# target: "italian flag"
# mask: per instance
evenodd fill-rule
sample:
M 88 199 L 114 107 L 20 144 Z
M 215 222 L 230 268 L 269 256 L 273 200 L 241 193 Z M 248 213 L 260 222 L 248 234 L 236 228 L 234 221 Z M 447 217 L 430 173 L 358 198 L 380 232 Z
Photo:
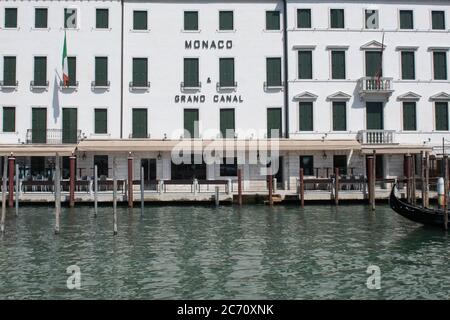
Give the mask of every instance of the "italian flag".
M 64 86 L 67 86 L 69 81 L 68 61 L 67 54 L 67 49 L 66 32 L 64 38 L 64 43 L 62 57 L 62 66 L 63 80 Z

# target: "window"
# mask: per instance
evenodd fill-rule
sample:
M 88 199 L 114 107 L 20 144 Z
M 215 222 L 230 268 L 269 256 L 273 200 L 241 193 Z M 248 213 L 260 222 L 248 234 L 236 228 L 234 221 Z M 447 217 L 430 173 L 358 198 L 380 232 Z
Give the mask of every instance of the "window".
M 313 103 L 311 102 L 300 102 L 299 105 L 299 131 L 313 131 Z
M 184 109 L 184 122 L 185 138 L 189 139 L 190 138 L 199 138 L 199 113 L 198 109 Z
M 220 58 L 219 62 L 220 66 L 219 65 L 220 79 L 220 87 L 234 87 L 235 85 L 234 64 L 234 58 Z
M 414 51 L 405 51 L 401 52 L 401 59 L 402 75 L 402 79 L 405 80 L 414 80 L 415 78 L 415 55 Z
M 222 158 L 222 162 L 220 165 L 220 176 L 225 177 L 236 177 L 237 175 L 238 167 L 237 162 L 237 158 L 224 158 L 223 160 Z
M 78 138 L 77 117 L 77 109 L 75 108 L 63 108 L 62 111 L 62 143 L 68 143 L 73 144 L 78 142 Z
M 446 26 L 445 17 L 445 11 L 432 11 L 432 29 L 435 30 L 445 30 Z
M 332 79 L 345 79 L 346 77 L 346 66 L 345 51 L 333 51 L 331 52 L 332 72 Z
M 97 134 L 107 134 L 108 130 L 107 129 L 107 109 L 96 109 L 94 110 L 95 116 L 95 128 L 94 132 Z
M 382 130 L 384 129 L 384 125 L 383 104 L 382 102 L 367 102 L 366 105 L 366 129 L 369 130 Z
M 301 79 L 312 79 L 312 51 L 299 51 L 298 54 L 298 78 Z
M 106 155 L 94 155 L 94 167 L 97 166 L 97 171 L 98 177 L 108 177 L 109 173 L 108 156 Z
M 69 77 L 68 86 L 72 87 L 77 86 L 77 82 L 76 75 L 77 74 L 76 69 L 76 57 L 68 57 L 68 75 Z
M 220 129 L 222 138 L 226 138 L 230 139 L 235 137 L 235 110 L 233 109 L 221 109 L 220 112 Z
M 330 12 L 330 27 L 333 29 L 340 29 L 345 28 L 344 11 L 344 9 L 331 9 Z
M 298 9 L 297 12 L 297 28 L 311 28 L 312 24 L 311 23 L 311 9 Z
M 132 138 L 148 138 L 148 133 L 147 120 L 148 116 L 147 113 L 147 109 L 139 108 L 136 108 L 132 109 Z
M 400 10 L 400 29 L 413 29 L 414 27 L 413 11 L 411 10 Z
M 368 29 L 378 29 L 379 27 L 379 14 L 378 10 L 374 10 L 370 9 L 369 10 L 365 10 L 365 28 Z
M 45 108 L 32 108 L 32 143 L 46 143 L 47 131 L 47 109 Z
M 280 11 L 266 11 L 266 30 L 280 30 Z
M 281 76 L 281 58 L 267 58 L 266 61 L 266 68 L 267 86 L 270 87 L 276 86 L 280 86 L 282 85 Z
M 198 26 L 198 12 L 196 11 L 185 11 L 184 14 L 184 30 L 187 31 L 198 31 L 199 27 Z
M 404 102 L 403 105 L 403 130 L 406 131 L 413 131 L 417 130 L 416 119 L 416 102 Z
M 282 112 L 281 108 L 268 108 L 267 111 L 267 136 L 269 139 L 272 138 L 280 138 L 282 135 Z
M 314 176 L 314 157 L 310 155 L 306 156 L 300 156 L 300 168 L 303 169 L 304 176 Z
M 43 28 L 45 28 L 44 29 L 48 27 L 48 9 L 46 8 L 35 8 L 35 27 L 36 29 Z
M 334 155 L 333 158 L 333 168 L 336 169 L 336 168 L 339 169 L 339 174 L 342 175 L 346 175 L 347 173 L 347 156 L 345 155 Z
M 148 30 L 147 11 L 133 11 L 133 30 Z
M 347 123 L 346 112 L 346 102 L 339 101 L 335 101 L 332 105 L 333 111 L 332 109 L 333 115 L 333 131 L 345 131 L 347 130 L 346 121 Z
M 171 162 L 171 180 L 188 180 L 192 181 L 193 179 L 204 180 L 206 179 L 206 165 L 204 161 L 200 163 L 195 163 L 196 156 L 192 154 L 190 162 L 188 158 L 189 163 L 182 163 L 178 165 Z M 202 157 L 201 153 L 199 156 Z
M 200 87 L 199 78 L 199 59 L 197 58 L 185 58 L 184 61 L 184 87 Z
M 234 30 L 234 22 L 233 11 L 220 11 L 219 14 L 219 30 L 224 31 L 229 31 Z
M 95 57 L 95 85 L 98 86 L 107 86 L 108 84 L 108 58 L 106 57 Z
M 15 132 L 15 107 L 3 107 L 3 132 Z
M 379 75 L 382 76 L 382 55 L 381 51 L 366 51 L 365 55 L 366 65 L 366 77 L 374 77 Z
M 96 28 L 99 29 L 108 29 L 109 27 L 109 10 L 107 9 L 96 9 Z
M 435 122 L 436 130 L 441 131 L 449 131 L 448 104 L 447 102 L 436 102 L 435 105 Z
M 77 27 L 77 10 L 75 9 L 69 8 L 65 8 L 64 11 L 64 28 L 69 29 L 76 29 Z
M 433 57 L 434 75 L 434 79 L 437 80 L 447 80 L 447 53 L 445 52 L 433 52 Z
M 46 86 L 47 84 L 47 58 L 45 57 L 35 57 L 34 60 L 34 85 L 37 86 Z
M 16 84 L 16 57 L 9 56 L 5 56 L 4 58 L 3 79 L 3 84 L 6 86 L 15 86 Z
M 5 28 L 17 28 L 17 8 L 5 8 Z
M 148 85 L 148 62 L 147 58 L 133 58 L 133 71 L 132 69 L 133 75 L 133 86 L 136 87 L 147 87 Z

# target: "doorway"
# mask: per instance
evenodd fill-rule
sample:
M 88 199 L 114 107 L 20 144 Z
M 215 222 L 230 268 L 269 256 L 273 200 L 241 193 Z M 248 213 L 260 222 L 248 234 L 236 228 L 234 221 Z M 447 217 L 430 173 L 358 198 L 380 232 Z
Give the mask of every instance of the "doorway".
M 156 190 L 156 182 L 157 174 L 156 176 L 157 164 L 157 160 L 155 159 L 141 159 L 141 168 L 143 168 L 144 174 L 144 188 L 148 190 Z

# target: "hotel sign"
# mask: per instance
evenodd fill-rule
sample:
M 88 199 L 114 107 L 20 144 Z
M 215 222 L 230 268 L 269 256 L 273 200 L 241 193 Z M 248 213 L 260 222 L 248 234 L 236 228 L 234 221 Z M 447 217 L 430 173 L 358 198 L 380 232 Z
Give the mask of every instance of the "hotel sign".
M 216 50 L 228 50 L 232 49 L 233 45 L 233 44 L 232 40 L 217 40 L 219 41 L 211 40 L 212 41 L 206 40 L 186 40 L 185 43 L 185 49 L 188 50 L 193 49 L 197 50 L 202 49 L 209 50 L 207 49 Z
M 212 98 L 212 102 L 215 103 L 243 103 L 244 101 L 241 95 L 235 95 L 217 94 L 219 95 L 214 95 Z M 175 103 L 205 103 L 206 101 L 206 96 L 204 95 L 176 95 L 175 98 Z

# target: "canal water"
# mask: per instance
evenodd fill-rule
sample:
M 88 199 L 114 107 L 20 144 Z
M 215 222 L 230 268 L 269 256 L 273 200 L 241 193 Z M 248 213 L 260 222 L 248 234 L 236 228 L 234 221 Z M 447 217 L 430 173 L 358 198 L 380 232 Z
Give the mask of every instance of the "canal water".
M 333 206 L 323 205 L 309 205 L 303 210 L 296 206 L 278 206 L 271 208 L 256 205 L 243 207 L 223 206 L 219 208 L 192 206 L 147 206 L 142 217 L 138 208 L 130 211 L 126 208 L 118 208 L 118 235 L 114 238 L 112 230 L 112 211 L 110 207 L 100 208 L 98 217 L 94 218 L 91 207 L 63 208 L 61 220 L 61 235 L 53 235 L 54 209 L 45 207 L 23 207 L 17 219 L 12 211 L 8 211 L 6 233 L 0 241 L 0 299 L 253 299 L 450 299 L 450 236 L 439 229 L 427 229 L 406 220 L 390 210 L 388 206 L 378 206 L 374 214 L 364 205 Z M 67 268 L 74 265 L 80 268 L 80 290 L 67 289 Z M 380 289 L 368 289 L 369 270 L 380 270 Z

